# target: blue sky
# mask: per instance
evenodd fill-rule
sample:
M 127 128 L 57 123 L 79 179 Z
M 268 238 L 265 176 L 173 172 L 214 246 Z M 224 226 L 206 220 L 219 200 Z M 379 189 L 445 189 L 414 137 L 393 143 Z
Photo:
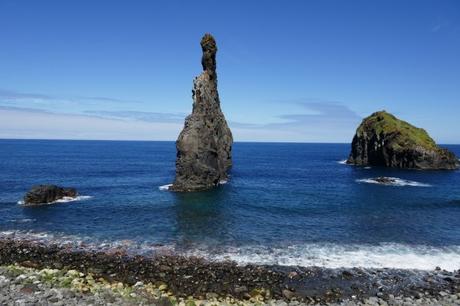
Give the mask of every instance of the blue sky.
M 424 127 L 439 143 L 460 143 L 460 1 L 194 1 L 46 1 L 0 0 L 0 138 L 175 140 L 192 105 L 191 92 L 193 78 L 201 72 L 199 40 L 206 31 L 215 35 L 219 49 L 217 57 L 220 96 L 223 110 L 237 141 L 350 142 L 359 121 L 374 111 L 384 109 L 418 126 Z

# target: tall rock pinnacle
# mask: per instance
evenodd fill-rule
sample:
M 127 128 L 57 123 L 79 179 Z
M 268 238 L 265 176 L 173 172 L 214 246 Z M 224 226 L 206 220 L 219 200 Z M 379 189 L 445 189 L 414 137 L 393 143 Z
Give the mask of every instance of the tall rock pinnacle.
M 202 53 L 203 51 L 202 59 L 202 63 L 203 71 L 207 71 L 210 76 L 214 77 L 216 73 L 216 60 L 217 46 L 215 40 L 213 36 L 209 34 L 205 34 L 202 39 L 201 41 Z
M 205 190 L 212 188 L 228 178 L 227 171 L 232 167 L 231 154 L 233 140 L 232 135 L 220 107 L 220 102 L 217 89 L 216 56 L 217 48 L 215 40 L 211 34 L 205 34 L 201 41 L 201 45 L 203 53 L 201 62 L 204 71 L 194 79 L 193 98 L 193 107 L 192 114 L 185 119 L 185 124 L 176 142 L 177 155 L 176 164 L 176 177 L 171 190 L 180 192 Z

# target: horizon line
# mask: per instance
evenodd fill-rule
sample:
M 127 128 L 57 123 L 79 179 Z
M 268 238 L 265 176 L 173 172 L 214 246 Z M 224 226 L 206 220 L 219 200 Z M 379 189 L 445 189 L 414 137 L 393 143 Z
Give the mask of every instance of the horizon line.
M 176 142 L 176 140 L 148 140 L 126 139 L 78 139 L 44 138 L 1 138 L 0 136 L 0 141 L 26 140 L 29 141 L 94 141 L 117 142 Z M 305 141 L 259 141 L 255 140 L 249 141 L 244 140 L 240 141 L 234 141 L 234 143 L 273 143 L 308 144 L 351 144 L 351 142 L 321 142 L 309 141 L 311 142 Z M 446 145 L 460 145 L 460 143 L 438 143 L 439 146 Z

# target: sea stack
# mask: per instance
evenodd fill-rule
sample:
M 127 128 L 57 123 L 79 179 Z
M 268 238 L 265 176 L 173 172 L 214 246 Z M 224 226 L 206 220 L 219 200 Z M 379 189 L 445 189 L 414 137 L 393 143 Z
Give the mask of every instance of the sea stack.
M 61 187 L 54 185 L 38 185 L 32 187 L 26 194 L 24 197 L 24 205 L 31 205 L 48 204 L 66 198 L 74 198 L 78 196 L 76 189 L 72 188 Z
M 380 166 L 405 169 L 436 170 L 450 170 L 459 168 L 459 162 L 455 154 L 446 149 L 440 148 L 424 129 L 418 128 L 404 121 L 400 120 L 393 115 L 385 111 L 379 111 L 364 119 L 358 128 L 352 142 L 351 153 L 346 163 L 362 166 Z
M 170 190 L 182 192 L 207 190 L 220 184 L 228 178 L 228 171 L 232 166 L 231 153 L 233 140 L 232 135 L 221 109 L 217 86 L 216 59 L 217 45 L 212 35 L 206 33 L 201 40 L 203 72 L 194 79 L 192 92 L 193 98 L 193 107 L 192 114 L 186 117 L 183 129 L 176 142 L 177 155 L 176 164 L 176 178 Z

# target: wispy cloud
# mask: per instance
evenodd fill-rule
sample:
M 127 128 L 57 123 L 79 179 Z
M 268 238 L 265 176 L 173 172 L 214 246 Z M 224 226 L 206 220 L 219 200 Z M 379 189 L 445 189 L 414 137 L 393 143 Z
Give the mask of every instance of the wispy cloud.
M 449 25 L 449 21 L 445 20 L 440 22 L 439 22 L 433 25 L 430 30 L 433 33 L 439 32 L 441 30 L 448 27 Z
M 133 120 L 148 122 L 153 122 L 176 123 L 183 123 L 186 114 L 182 113 L 170 113 L 152 112 L 130 111 L 105 111 L 100 110 L 96 111 L 86 111 L 83 113 L 91 115 L 106 118 L 119 119 L 126 120 L 124 119 Z
M 3 99 L 15 100 L 26 99 L 35 99 L 48 100 L 52 100 L 56 98 L 54 97 L 49 95 L 33 93 L 28 93 L 20 92 L 5 90 L 0 89 L 0 98 Z
M 9 111 L 20 111 L 25 112 L 44 113 L 53 113 L 46 110 L 38 109 L 34 108 L 22 107 L 10 106 L 0 105 L 0 110 Z
M 362 118 L 359 115 L 342 103 L 339 102 L 313 99 L 304 99 L 300 100 L 280 101 L 280 103 L 297 105 L 304 109 L 304 113 L 298 113 L 282 114 L 275 117 L 283 121 L 263 124 L 232 122 L 234 126 L 244 128 L 280 128 L 285 127 L 320 126 L 328 125 L 330 128 L 348 126 L 354 124 Z
M 245 129 L 254 129 L 261 128 L 265 125 L 253 123 L 244 123 L 235 121 L 231 121 L 227 120 L 228 123 L 231 127 Z
M 3 127 L 0 137 L 14 137 L 27 138 L 28 132 L 32 138 L 45 137 L 47 132 L 52 137 L 63 137 L 95 139 L 116 139 L 118 134 L 121 139 L 149 139 L 149 135 L 140 130 L 137 135 L 135 127 L 151 131 L 153 139 L 165 139 L 167 134 L 171 141 L 176 138 L 187 114 L 181 113 L 148 112 L 131 110 L 84 110 L 77 113 L 59 109 L 43 109 L 26 106 L 6 105 L 0 105 L 0 122 Z M 301 100 L 281 101 L 286 109 L 297 110 L 274 117 L 272 122 L 258 123 L 233 121 L 231 117 L 226 117 L 237 141 L 278 141 L 345 142 L 350 141 L 360 121 L 361 117 L 343 103 L 311 99 L 299 99 Z M 94 130 L 79 125 L 91 125 Z M 21 94 L 27 97 L 36 96 L 32 94 Z M 65 132 L 57 132 L 65 126 Z M 120 132 L 119 127 L 127 130 Z M 165 134 L 159 135 L 158 131 Z M 130 131 L 129 137 L 126 132 Z M 53 132 L 55 126 L 57 130 Z
M 130 111 L 105 111 L 101 110 L 93 111 L 84 111 L 80 113 L 63 112 L 46 110 L 35 108 L 4 105 L 0 105 L 0 110 L 36 113 L 70 116 L 72 115 L 77 116 L 83 116 L 104 119 L 128 121 L 140 121 L 150 123 L 167 123 L 182 124 L 186 116 L 184 113 L 170 113 L 152 112 Z
M 290 114 L 280 115 L 278 118 L 288 120 L 284 123 L 274 123 L 269 125 L 274 126 L 288 126 L 286 125 L 295 126 L 304 125 L 308 126 L 315 125 L 327 125 L 332 128 L 335 127 L 341 127 L 350 125 L 361 118 L 353 111 L 346 106 L 338 102 L 333 102 L 325 101 L 323 102 L 300 102 L 298 103 L 311 113 L 304 114 Z
M 55 95 L 51 95 L 39 93 L 22 92 L 14 91 L 10 90 L 0 89 L 0 99 L 8 101 L 31 101 L 35 100 L 42 101 L 63 101 L 77 103 L 82 102 L 86 103 L 89 101 L 101 102 L 122 103 L 141 103 L 140 101 L 132 100 L 128 100 L 110 97 L 98 96 L 89 96 Z
M 326 101 L 314 99 L 300 99 L 302 100 L 282 101 L 278 101 L 281 103 L 300 106 L 303 112 L 298 113 L 282 114 L 275 118 L 282 121 L 263 124 L 258 124 L 234 122 L 230 122 L 229 125 L 236 130 L 237 136 L 246 137 L 239 131 L 244 130 L 246 134 L 253 134 L 260 138 L 260 131 L 266 131 L 270 135 L 277 135 L 277 140 L 302 141 L 311 141 L 320 142 L 324 141 L 335 142 L 344 142 L 349 141 L 354 133 L 357 126 L 361 120 L 361 117 L 343 103 L 331 101 Z M 250 131 L 259 131 L 256 133 Z
M 64 113 L 58 113 L 28 108 L 0 106 L 0 138 L 20 138 L 43 139 L 83 139 L 132 140 L 172 140 L 176 138 L 183 124 L 160 122 L 150 122 L 131 120 L 122 120 L 106 118 L 101 118 L 96 116 Z
M 105 102 L 124 103 L 142 103 L 142 101 L 134 100 L 128 100 L 115 98 L 96 96 L 78 96 L 71 99 L 82 100 L 90 100 L 100 102 Z

